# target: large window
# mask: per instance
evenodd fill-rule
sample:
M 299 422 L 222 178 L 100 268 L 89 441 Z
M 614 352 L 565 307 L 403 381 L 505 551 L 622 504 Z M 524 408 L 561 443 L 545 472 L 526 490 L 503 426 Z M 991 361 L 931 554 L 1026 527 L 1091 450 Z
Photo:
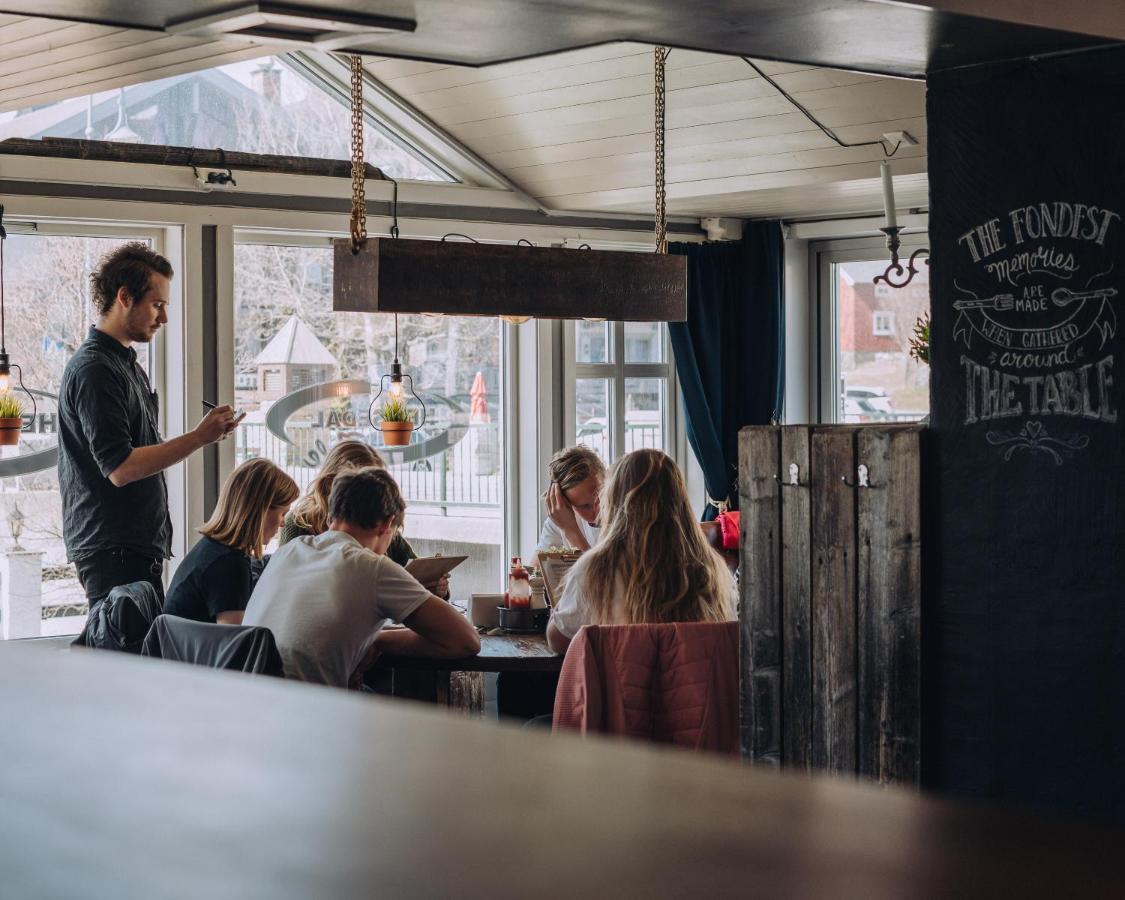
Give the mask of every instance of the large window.
M 566 358 L 573 371 L 573 393 L 564 398 L 568 442 L 584 444 L 595 450 L 608 464 L 624 453 L 646 446 L 671 451 L 673 429 L 671 404 L 673 375 L 665 324 L 656 322 L 603 322 L 579 321 L 568 325 L 565 332 Z
M 0 139 L 54 137 L 231 150 L 254 153 L 337 159 L 350 159 L 350 116 L 346 106 L 311 83 L 288 64 L 286 57 L 264 57 L 25 109 L 0 113 Z M 396 179 L 447 180 L 446 176 L 368 124 L 365 130 L 365 159 Z
M 469 555 L 453 575 L 457 595 L 495 590 L 502 577 L 504 463 L 502 391 L 503 370 L 500 323 L 496 318 L 433 316 L 398 316 L 398 355 L 426 407 L 426 420 L 406 448 L 387 447 L 368 419 L 369 404 L 394 356 L 395 322 L 391 315 L 332 312 L 332 251 L 327 245 L 291 246 L 242 242 L 235 249 L 235 297 L 236 403 L 248 413 L 237 433 L 236 461 L 265 455 L 289 472 L 304 490 L 314 478 L 326 453 L 339 441 L 357 437 L 378 449 L 401 487 L 408 504 L 405 535 L 419 554 Z
M 908 286 L 898 289 L 872 279 L 886 270 L 887 258 L 878 247 L 833 249 L 830 245 L 819 252 L 821 293 L 820 414 L 822 421 L 852 423 L 920 420 L 929 413 L 929 368 L 910 357 L 910 343 L 916 323 L 930 308 L 928 269 L 924 264 Z
M 12 362 L 23 366 L 24 384 L 34 392 L 36 407 L 34 418 L 29 403 L 19 445 L 0 448 L 0 552 L 6 556 L 6 571 L 0 578 L 2 600 L 0 634 L 13 638 L 71 634 L 81 631 L 88 610 L 73 564 L 68 563 L 62 536 L 62 516 L 55 449 L 57 442 L 57 394 L 65 364 L 85 338 L 94 318 L 89 289 L 89 277 L 101 256 L 126 240 L 125 236 L 33 232 L 9 234 L 4 250 L 5 273 L 6 343 Z M 154 374 L 154 345 L 137 346 L 139 360 Z

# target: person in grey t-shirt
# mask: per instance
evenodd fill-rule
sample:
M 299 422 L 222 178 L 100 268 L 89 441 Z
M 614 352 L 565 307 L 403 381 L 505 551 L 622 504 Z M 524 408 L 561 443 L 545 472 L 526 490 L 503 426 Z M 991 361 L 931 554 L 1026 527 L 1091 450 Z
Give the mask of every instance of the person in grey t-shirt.
M 455 658 L 474 655 L 481 649 L 478 634 L 460 612 L 433 594 L 385 553 L 402 522 L 406 505 L 394 480 L 387 471 L 369 467 L 336 475 L 329 498 L 327 532 L 294 538 L 274 553 L 253 591 L 243 617 L 243 624 L 268 627 L 273 634 L 284 663 L 287 678 L 342 687 L 358 687 L 364 672 L 382 651 L 402 655 Z M 385 629 L 388 622 L 402 623 L 406 628 Z
M 213 408 L 191 432 L 164 442 L 159 434 L 157 397 L 137 359 L 134 343 L 149 343 L 166 321 L 173 271 L 169 261 L 142 243 L 128 243 L 106 254 L 91 279 L 98 320 L 65 368 L 59 395 L 59 474 L 64 536 L 68 559 L 73 561 L 92 610 L 114 587 L 137 581 L 148 581 L 162 598 L 162 564 L 170 555 L 172 533 L 163 471 L 202 447 L 226 436 L 237 424 L 231 406 Z

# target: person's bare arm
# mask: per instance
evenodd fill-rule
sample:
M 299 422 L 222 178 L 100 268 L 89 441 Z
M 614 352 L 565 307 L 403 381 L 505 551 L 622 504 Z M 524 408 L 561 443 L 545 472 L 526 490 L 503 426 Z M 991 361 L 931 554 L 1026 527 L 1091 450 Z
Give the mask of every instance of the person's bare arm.
M 233 625 L 241 625 L 243 621 L 244 611 L 240 610 L 229 610 L 217 614 L 216 619 L 216 624 Z
M 115 487 L 121 487 L 154 475 L 185 459 L 197 450 L 226 436 L 237 423 L 233 415 L 233 407 L 221 406 L 210 411 L 191 432 L 155 445 L 133 448 L 129 455 L 108 477 Z
M 563 533 L 570 546 L 582 551 L 589 550 L 590 546 L 579 525 L 577 515 L 557 484 L 553 483 L 549 486 L 545 499 L 547 514 Z
M 564 655 L 568 649 L 571 639 L 565 635 L 556 627 L 554 622 L 550 621 L 547 628 L 546 635 L 548 646 L 552 651 L 558 655 Z
M 430 596 L 418 609 L 404 620 L 405 629 L 385 629 L 380 632 L 375 641 L 379 652 L 400 655 L 445 658 L 456 658 L 475 655 L 480 651 L 480 640 L 475 630 L 459 611 L 436 596 Z

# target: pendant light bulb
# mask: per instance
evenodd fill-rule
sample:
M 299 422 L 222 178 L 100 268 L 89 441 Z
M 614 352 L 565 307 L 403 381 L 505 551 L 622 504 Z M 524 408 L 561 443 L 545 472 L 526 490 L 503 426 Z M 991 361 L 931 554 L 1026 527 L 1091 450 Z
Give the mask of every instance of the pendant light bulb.
M 10 381 L 10 371 L 7 366 L 0 366 L 0 393 L 6 393 L 10 391 L 11 384 Z
M 404 395 L 404 387 L 401 378 L 396 379 L 392 379 L 388 392 L 394 400 L 401 401 Z

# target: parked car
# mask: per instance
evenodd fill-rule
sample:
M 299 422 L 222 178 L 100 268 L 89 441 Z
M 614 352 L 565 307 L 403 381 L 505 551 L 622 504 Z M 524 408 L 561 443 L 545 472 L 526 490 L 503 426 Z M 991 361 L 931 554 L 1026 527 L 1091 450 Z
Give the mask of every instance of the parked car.
M 844 403 L 844 420 L 857 422 L 893 420 L 894 412 L 892 402 L 885 389 L 878 387 L 850 386 L 845 390 Z

